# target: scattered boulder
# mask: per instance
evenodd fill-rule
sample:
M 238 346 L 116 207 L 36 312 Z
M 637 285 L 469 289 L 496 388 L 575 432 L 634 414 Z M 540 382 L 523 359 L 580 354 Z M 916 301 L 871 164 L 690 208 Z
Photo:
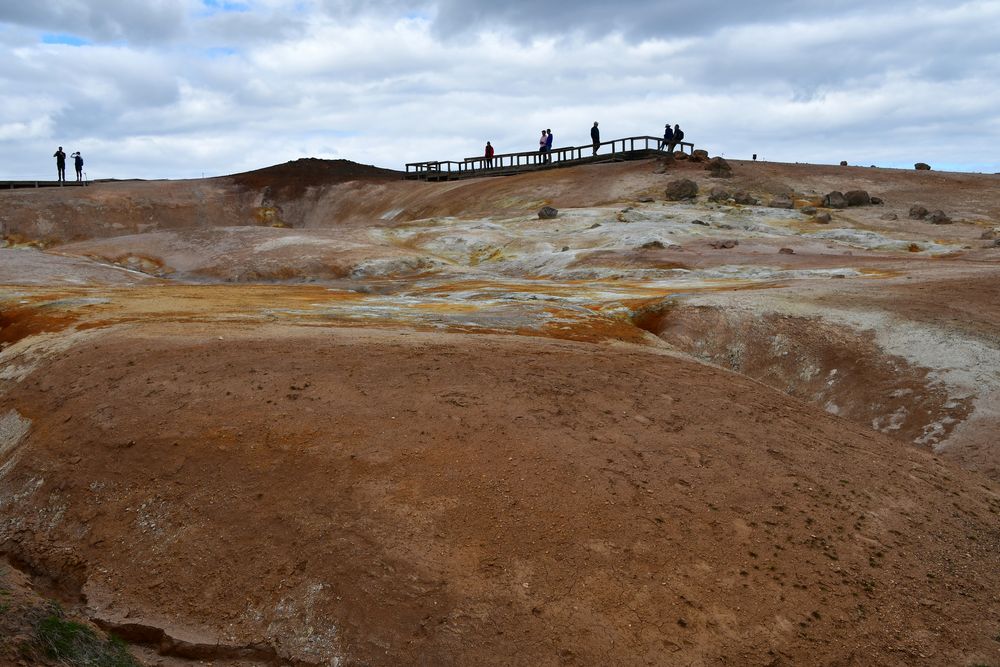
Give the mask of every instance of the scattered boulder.
M 1000 228 L 995 228 L 983 232 L 980 238 L 983 240 L 989 240 L 1000 239 Z
M 785 247 L 781 247 L 778 252 L 781 254 L 787 254 L 789 255 L 794 254 L 794 250 L 791 248 Z
M 846 160 L 842 160 L 840 163 L 840 166 L 848 166 L 848 162 Z
M 915 163 L 914 168 L 917 170 L 931 170 L 931 166 L 929 164 L 921 162 L 917 162 L 919 163 Z
M 893 221 L 898 220 L 898 215 L 895 213 L 887 213 L 880 216 L 881 220 Z
M 721 178 L 728 178 L 732 176 L 732 169 L 728 162 L 723 158 L 718 156 L 710 159 L 705 169 L 710 172 L 710 177 Z
M 922 248 L 917 244 L 911 242 L 908 247 L 908 251 L 911 252 L 921 252 Z
M 852 190 L 843 194 L 848 206 L 852 207 L 863 206 L 867 206 L 871 204 L 871 198 L 868 192 L 863 190 Z
M 543 206 L 538 212 L 538 219 L 555 219 L 558 214 L 558 210 L 553 207 L 549 206 Z
M 723 202 L 732 198 L 731 193 L 723 188 L 716 186 L 709 191 L 708 200 L 714 202 Z
M 690 159 L 694 162 L 703 162 L 708 161 L 709 155 L 707 151 L 702 149 L 697 149 L 692 152 Z
M 733 199 L 736 204 L 743 205 L 755 205 L 760 204 L 758 200 L 745 191 L 738 191 L 733 194 Z
M 916 220 L 922 220 L 926 218 L 929 212 L 924 206 L 918 205 L 913 205 L 909 210 L 909 218 Z
M 952 219 L 941 210 L 936 210 L 929 215 L 928 221 L 932 224 L 936 224 L 940 225 L 947 224 L 952 224 Z
M 848 202 L 844 194 L 839 191 L 833 191 L 825 196 L 823 202 L 825 207 L 837 209 L 842 209 L 847 208 Z
M 691 224 L 694 224 L 704 226 L 710 226 L 710 223 L 707 222 L 699 219 L 695 219 L 691 221 Z
M 724 239 L 722 240 L 714 240 L 709 243 L 710 247 L 717 249 L 728 249 L 736 247 L 740 243 L 734 239 Z
M 883 205 L 885 201 L 881 198 L 876 196 L 872 196 L 871 195 L 870 200 L 871 205 Z
M 675 151 L 673 154 L 674 159 L 680 161 L 684 161 L 689 159 L 688 155 L 682 151 Z
M 677 201 L 695 198 L 698 192 L 698 187 L 696 183 L 689 179 L 675 179 L 667 184 L 665 192 L 665 196 L 668 201 Z
M 772 198 L 769 203 L 769 207 L 783 209 L 792 209 L 794 206 L 793 200 L 787 195 L 781 194 L 783 195 L 778 195 Z
M 1000 247 L 1000 239 L 995 239 L 991 242 L 993 243 L 987 243 L 985 247 L 989 248 L 993 248 Z
M 664 249 L 665 247 L 662 241 L 658 240 L 653 240 L 642 244 L 640 247 L 642 249 Z
M 809 215 L 813 215 L 817 213 L 817 209 L 812 206 L 806 206 L 800 209 L 801 214 Z
M 813 219 L 816 223 L 821 224 L 828 224 L 832 221 L 832 217 L 828 212 L 823 212 L 816 215 Z
M 561 250 L 561 252 L 565 252 L 570 250 L 569 246 L 563 246 Z

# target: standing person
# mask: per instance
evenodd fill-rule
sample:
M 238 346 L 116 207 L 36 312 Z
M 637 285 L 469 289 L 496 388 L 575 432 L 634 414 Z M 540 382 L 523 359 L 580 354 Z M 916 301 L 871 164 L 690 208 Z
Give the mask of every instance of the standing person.
M 485 160 L 485 166 L 488 168 L 493 168 L 493 163 L 494 149 L 492 146 L 490 141 L 487 141 L 484 154 Z
M 668 122 L 665 126 L 663 138 L 660 143 L 659 148 L 661 151 L 665 148 L 669 147 L 669 152 L 673 153 L 673 132 L 669 123 Z
M 547 137 L 546 132 L 543 128 L 539 141 L 539 152 L 541 156 L 540 161 L 544 162 L 547 145 Z
M 74 163 L 76 174 L 76 182 L 82 182 L 83 178 L 82 173 L 84 161 L 80 152 L 76 152 L 71 155 L 74 157 Z
M 546 156 L 545 159 L 546 163 L 551 163 L 551 152 L 553 144 L 553 137 L 551 129 L 546 130 L 547 135 L 545 141 L 545 152 Z
M 57 150 L 53 155 L 56 159 L 58 178 L 58 182 L 65 182 L 66 155 L 61 146 L 59 146 Z
M 679 124 L 675 124 L 673 130 L 673 142 L 671 145 L 670 151 L 673 152 L 674 148 L 674 145 L 683 141 L 685 135 L 683 131 L 679 126 Z
M 598 123 L 599 122 L 595 121 L 590 131 L 592 140 L 593 148 L 593 155 L 596 156 L 599 147 L 600 141 L 600 132 L 598 127 Z

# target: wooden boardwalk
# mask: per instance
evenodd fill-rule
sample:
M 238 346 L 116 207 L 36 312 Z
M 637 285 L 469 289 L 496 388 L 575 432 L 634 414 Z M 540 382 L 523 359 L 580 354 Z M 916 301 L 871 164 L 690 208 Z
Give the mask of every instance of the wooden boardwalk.
M 0 189 L 14 189 L 31 188 L 54 187 L 74 187 L 87 186 L 91 183 L 88 181 L 68 181 L 64 182 L 54 181 L 35 180 L 31 181 L 0 181 Z
M 648 136 L 636 136 L 599 143 L 597 155 L 593 154 L 593 144 L 574 147 L 554 148 L 547 154 L 534 151 L 493 155 L 492 164 L 488 165 L 485 156 L 469 157 L 461 161 L 435 161 L 407 163 L 404 178 L 434 181 L 490 176 L 504 176 L 533 171 L 591 163 L 639 159 L 668 154 L 661 138 Z M 693 152 L 695 146 L 688 142 L 676 142 L 674 150 Z

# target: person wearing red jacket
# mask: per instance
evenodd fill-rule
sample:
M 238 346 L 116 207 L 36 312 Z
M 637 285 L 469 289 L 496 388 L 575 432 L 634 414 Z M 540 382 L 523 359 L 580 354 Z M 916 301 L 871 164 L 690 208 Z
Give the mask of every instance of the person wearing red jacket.
M 494 149 L 492 146 L 490 141 L 487 141 L 484 154 L 485 160 L 485 164 L 486 168 L 492 168 L 493 166 Z

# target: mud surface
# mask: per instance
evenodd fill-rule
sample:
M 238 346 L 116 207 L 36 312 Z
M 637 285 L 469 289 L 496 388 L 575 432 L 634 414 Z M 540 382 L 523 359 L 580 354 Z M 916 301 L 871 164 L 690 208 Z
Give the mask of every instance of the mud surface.
M 991 664 L 1000 658 L 1000 446 L 999 249 L 987 238 L 1000 223 L 1000 177 L 800 165 L 734 163 L 733 179 L 713 179 L 697 164 L 599 164 L 520 176 L 446 183 L 415 183 L 363 165 L 305 160 L 258 172 L 202 181 L 99 184 L 84 188 L 0 194 L 0 549 L 81 615 L 128 638 L 149 664 L 653 664 Z M 711 187 L 746 190 L 762 201 L 790 193 L 794 210 L 708 201 Z M 824 210 L 822 194 L 862 188 L 886 200 L 879 206 Z M 663 202 L 664 184 L 676 176 L 696 179 L 703 192 L 693 203 Z M 912 203 L 946 210 L 955 223 L 938 226 L 906 217 Z M 556 220 L 537 220 L 542 204 L 561 209 Z M 824 225 L 802 207 L 817 206 L 833 218 Z

